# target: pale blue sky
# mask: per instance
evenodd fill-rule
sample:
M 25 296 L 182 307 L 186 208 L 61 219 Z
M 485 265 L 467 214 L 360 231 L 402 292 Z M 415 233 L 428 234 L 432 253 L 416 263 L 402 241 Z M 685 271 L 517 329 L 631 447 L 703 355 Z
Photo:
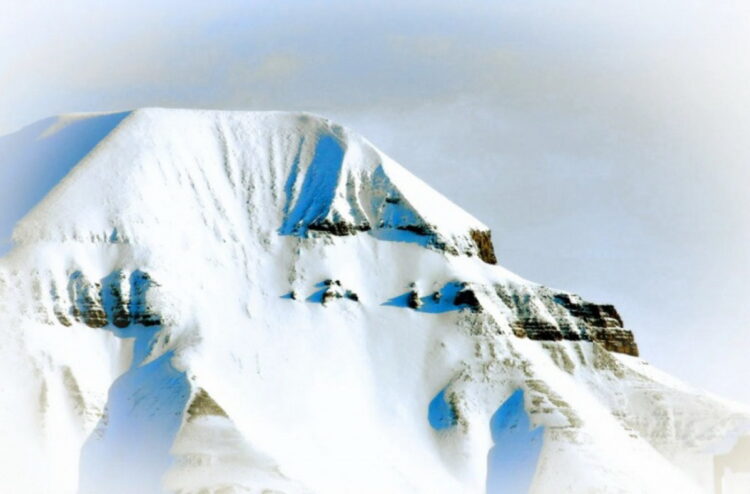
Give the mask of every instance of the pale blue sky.
M 719 0 L 560 0 L 461 2 L 180 2 L 126 1 L 0 2 L 0 134 L 60 112 L 125 109 L 148 106 L 307 110 L 328 116 L 354 128 L 440 191 L 492 227 L 500 262 L 527 278 L 617 305 L 650 362 L 684 379 L 731 398 L 750 403 L 748 344 L 750 334 L 749 245 L 750 77 L 750 12 L 743 2 Z

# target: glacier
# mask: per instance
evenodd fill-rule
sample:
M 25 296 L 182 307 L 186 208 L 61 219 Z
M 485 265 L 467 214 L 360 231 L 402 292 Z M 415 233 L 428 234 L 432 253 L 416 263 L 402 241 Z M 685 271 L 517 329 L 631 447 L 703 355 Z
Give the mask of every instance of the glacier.
M 11 239 L 0 262 L 0 474 L 0 491 L 24 493 L 489 493 L 673 493 L 748 492 L 745 445 L 750 432 L 750 410 L 676 380 L 641 359 L 635 336 L 612 305 L 590 302 L 575 294 L 535 284 L 503 268 L 488 227 L 423 182 L 356 133 L 322 117 L 293 112 L 239 112 L 148 108 L 111 114 L 70 115 L 44 120 L 0 139 L 0 174 L 12 193 L 0 197 L 0 230 Z

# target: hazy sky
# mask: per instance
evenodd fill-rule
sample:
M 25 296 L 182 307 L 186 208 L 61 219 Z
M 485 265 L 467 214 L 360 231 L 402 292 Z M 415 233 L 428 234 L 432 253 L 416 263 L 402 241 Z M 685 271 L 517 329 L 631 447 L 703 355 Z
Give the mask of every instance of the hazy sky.
M 209 2 L 85 1 L 52 2 L 0 0 L 0 134 L 60 112 L 123 109 L 145 106 L 307 110 L 328 116 L 354 128 L 426 181 L 492 227 L 500 263 L 529 279 L 576 292 L 591 300 L 614 303 L 637 338 L 645 358 L 677 376 L 725 396 L 750 403 L 750 287 L 750 203 L 748 186 L 750 173 L 750 3 L 731 0 L 532 0 L 464 2 L 213 1 Z

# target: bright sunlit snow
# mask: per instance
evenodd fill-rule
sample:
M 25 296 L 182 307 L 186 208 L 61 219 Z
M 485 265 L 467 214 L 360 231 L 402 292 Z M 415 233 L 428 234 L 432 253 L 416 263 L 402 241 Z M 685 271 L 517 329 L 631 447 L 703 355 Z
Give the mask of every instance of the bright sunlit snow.
M 1 139 L 3 173 L 18 177 L 22 202 L 9 197 L 2 228 L 14 228 L 12 249 L 0 261 L 0 430 L 0 492 L 341 493 L 496 493 L 529 489 L 535 493 L 699 493 L 713 489 L 715 456 L 734 462 L 733 450 L 750 431 L 750 411 L 667 377 L 641 359 L 614 309 L 531 283 L 496 264 L 487 227 L 372 146 L 366 139 L 325 119 L 306 114 L 143 109 L 124 114 L 64 117 L 43 122 Z M 742 481 L 728 470 L 725 485 Z

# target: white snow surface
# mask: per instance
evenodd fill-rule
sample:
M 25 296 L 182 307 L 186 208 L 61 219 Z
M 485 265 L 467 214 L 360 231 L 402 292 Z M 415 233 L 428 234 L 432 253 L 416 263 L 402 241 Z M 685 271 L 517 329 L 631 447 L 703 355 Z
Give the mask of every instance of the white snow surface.
M 302 113 L 242 112 L 142 109 L 119 117 L 14 229 L 12 250 L 0 260 L 0 489 L 1 493 L 106 493 L 485 493 L 487 456 L 492 444 L 490 417 L 515 390 L 523 388 L 531 422 L 545 430 L 531 493 L 713 493 L 713 457 L 730 449 L 738 437 L 750 431 L 750 411 L 670 378 L 636 357 L 610 353 L 590 342 L 540 342 L 514 336 L 508 324 L 509 309 L 487 286 L 538 287 L 477 257 L 468 231 L 488 228 L 408 172 L 361 137 L 325 119 Z M 148 291 L 149 304 L 162 319 L 152 346 L 139 358 L 138 326 L 120 334 L 112 325 L 94 329 L 73 318 L 67 327 L 58 318 L 76 272 L 95 283 L 116 272 L 130 273 L 147 272 L 155 284 Z M 425 296 L 453 280 L 473 285 L 485 310 L 417 311 L 386 302 L 412 289 Z M 434 431 L 427 419 L 429 402 L 445 388 L 458 418 L 450 428 Z M 19 146 L 40 146 L 70 125 L 102 116 L 75 116 L 47 122 Z M 342 236 L 305 228 L 312 221 L 325 219 L 372 228 Z M 202 389 L 222 411 L 192 416 L 186 411 Z M 324 280 L 340 280 L 340 292 L 356 292 L 358 301 L 342 297 L 318 302 Z M 437 241 L 428 244 L 397 226 L 426 224 Z M 53 153 L 37 169 L 56 166 Z M 0 162 L 6 170 L 22 163 Z

